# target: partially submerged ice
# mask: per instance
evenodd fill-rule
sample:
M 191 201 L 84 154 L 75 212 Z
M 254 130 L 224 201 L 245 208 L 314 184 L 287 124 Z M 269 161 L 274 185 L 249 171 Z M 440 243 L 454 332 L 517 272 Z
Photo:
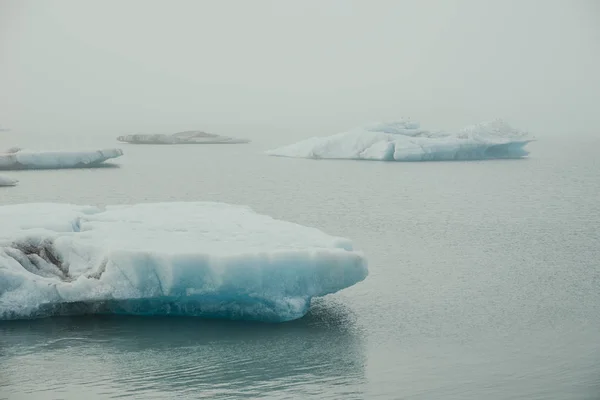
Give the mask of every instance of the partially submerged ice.
M 267 154 L 277 156 L 322 159 L 354 159 L 392 161 L 428 161 L 475 160 L 509 158 L 521 158 L 530 154 L 523 147 L 532 140 L 527 133 L 513 128 L 500 119 L 467 127 L 457 132 L 428 131 L 421 129 L 418 123 L 407 120 L 391 123 L 377 123 L 325 137 L 315 137 L 291 145 L 268 151 Z
M 19 181 L 5 176 L 1 176 L 0 174 L 0 187 L 7 186 L 16 186 L 18 182 Z
M 0 319 L 17 319 L 92 313 L 108 313 L 142 315 L 176 315 L 280 322 L 300 318 L 309 310 L 311 298 L 333 293 L 362 281 L 368 274 L 365 257 L 347 239 L 329 236 L 319 230 L 257 214 L 247 207 L 218 203 L 200 202 L 196 203 L 167 203 L 109 206 L 105 209 L 65 204 L 27 204 L 0 206 Z
M 250 140 L 230 137 L 213 134 L 201 131 L 186 131 L 173 134 L 135 134 L 120 136 L 116 139 L 122 142 L 124 142 L 135 144 L 233 144 L 248 143 Z
M 52 169 L 69 168 L 92 167 L 98 166 L 107 160 L 119 157 L 124 153 L 119 149 L 106 149 L 94 151 L 34 151 L 14 148 L 0 154 L 0 170 L 37 169 Z

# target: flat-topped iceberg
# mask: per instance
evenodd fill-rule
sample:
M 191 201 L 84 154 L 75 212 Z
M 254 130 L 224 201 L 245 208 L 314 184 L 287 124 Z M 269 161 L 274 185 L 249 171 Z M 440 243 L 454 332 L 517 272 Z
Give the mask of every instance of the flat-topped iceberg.
M 391 123 L 377 123 L 325 137 L 315 137 L 291 145 L 268 151 L 267 154 L 277 156 L 322 159 L 354 159 L 392 161 L 436 161 L 459 160 L 476 160 L 506 158 L 521 158 L 530 154 L 523 147 L 532 140 L 526 132 L 514 129 L 502 120 L 497 120 L 467 127 L 457 132 L 429 131 L 421 129 L 418 123 L 407 120 Z
M 117 137 L 117 140 L 124 142 L 135 144 L 231 144 L 248 143 L 250 140 L 217 135 L 200 131 L 185 131 L 172 134 L 134 134 Z
M 300 318 L 307 312 L 312 298 L 336 292 L 365 279 L 368 273 L 364 255 L 354 249 L 350 240 L 329 236 L 319 230 L 257 214 L 247 207 L 216 203 L 200 202 L 196 203 L 166 203 L 110 206 L 105 209 L 65 204 L 25 204 L 0 207 L 0 319 L 16 319 L 91 313 L 107 313 L 149 315 L 175 315 L 269 321 L 285 321 Z
M 33 169 L 53 169 L 68 168 L 95 167 L 107 160 L 119 157 L 124 153 L 119 149 L 106 149 L 94 151 L 34 151 L 15 148 L 4 153 L 0 153 L 0 170 Z
M 1 176 L 0 174 L 0 187 L 5 186 L 15 186 L 18 182 L 19 181 L 5 176 Z

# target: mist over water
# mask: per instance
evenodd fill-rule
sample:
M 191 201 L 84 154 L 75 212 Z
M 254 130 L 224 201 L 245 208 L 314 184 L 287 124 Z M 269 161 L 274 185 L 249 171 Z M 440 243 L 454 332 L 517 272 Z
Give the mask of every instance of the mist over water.
M 453 128 L 498 117 L 538 135 L 596 134 L 600 119 L 595 109 L 600 97 L 600 48 L 600 13 L 595 0 L 566 2 L 560 0 L 423 2 L 384 0 L 376 2 L 335 0 L 294 2 L 228 0 L 224 1 L 92 1 L 60 0 L 49 3 L 31 0 L 4 0 L 0 5 L 0 124 L 27 134 L 88 136 L 109 131 L 115 136 L 126 133 L 167 133 L 194 128 L 271 140 L 278 146 L 306 136 L 329 134 L 373 121 L 411 117 L 432 129 Z
M 0 205 L 33 202 L 61 202 L 97 205 L 167 201 L 217 201 L 251 206 L 255 211 L 350 238 L 367 255 L 371 274 L 363 283 L 315 302 L 306 318 L 286 324 L 255 324 L 180 318 L 142 318 L 95 316 L 0 322 L 0 398 L 18 399 L 185 398 L 225 398 L 512 399 L 599 399 L 600 390 L 600 269 L 600 206 L 599 115 L 600 93 L 600 9 L 596 1 L 318 1 L 69 1 L 0 1 L 0 127 L 0 152 L 14 145 L 35 150 L 122 148 L 125 154 L 105 168 L 7 172 L 20 186 L 0 189 Z M 263 151 L 313 136 L 328 135 L 374 121 L 393 120 L 408 116 L 427 129 L 453 129 L 495 118 L 505 118 L 513 127 L 530 131 L 538 140 L 527 145 L 529 159 L 424 163 L 390 163 L 370 161 L 285 159 L 263 155 Z M 116 136 L 136 133 L 172 133 L 190 129 L 253 140 L 250 144 L 219 146 L 145 146 L 117 143 Z

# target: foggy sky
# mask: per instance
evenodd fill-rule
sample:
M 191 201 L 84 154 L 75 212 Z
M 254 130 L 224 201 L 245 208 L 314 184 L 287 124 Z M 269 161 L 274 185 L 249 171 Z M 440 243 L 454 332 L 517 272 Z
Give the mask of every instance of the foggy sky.
M 535 135 L 600 134 L 600 2 L 593 0 L 430 1 L 336 0 L 268 1 L 264 0 L 158 1 L 0 0 L 0 125 L 25 132 L 90 133 L 173 132 L 182 129 L 204 129 L 253 138 L 267 132 L 285 138 L 329 134 L 367 122 L 408 117 L 421 121 L 425 128 L 453 128 L 498 117 L 507 119 L 512 125 L 532 131 Z

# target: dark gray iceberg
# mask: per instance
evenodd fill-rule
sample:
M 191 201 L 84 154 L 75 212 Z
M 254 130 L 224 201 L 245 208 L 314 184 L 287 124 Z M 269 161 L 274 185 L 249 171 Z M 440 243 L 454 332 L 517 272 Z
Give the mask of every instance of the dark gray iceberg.
M 201 131 L 185 131 L 172 134 L 135 134 L 120 136 L 116 139 L 120 141 L 133 144 L 232 144 L 249 143 L 250 141 L 246 139 L 242 139 L 208 133 Z

